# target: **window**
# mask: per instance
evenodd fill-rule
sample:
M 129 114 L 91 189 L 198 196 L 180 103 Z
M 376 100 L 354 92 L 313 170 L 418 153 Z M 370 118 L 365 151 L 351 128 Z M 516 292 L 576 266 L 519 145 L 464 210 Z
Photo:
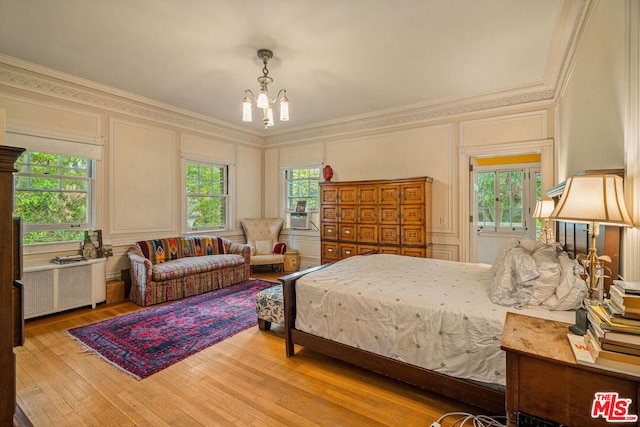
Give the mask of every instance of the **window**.
M 93 209 L 92 193 L 93 161 L 85 158 L 25 151 L 18 159 L 15 164 L 18 171 L 15 175 L 15 215 L 22 217 L 24 232 L 23 244 L 32 244 L 83 240 L 85 230 L 90 229 Z
M 478 226 L 485 228 L 493 228 L 497 230 L 511 230 L 524 229 L 526 225 L 525 201 L 525 171 L 521 169 L 502 170 L 481 171 L 477 172 L 477 186 L 478 190 L 477 197 Z
M 186 211 L 187 230 L 192 231 L 212 229 L 218 230 L 228 228 L 228 213 L 227 209 L 228 189 L 228 166 L 196 161 L 186 161 L 185 165 L 186 173 Z
M 306 205 L 305 211 L 316 210 L 319 208 L 319 186 L 320 166 L 305 168 L 288 169 L 285 171 L 286 187 L 286 210 L 289 212 L 295 212 L 299 211 L 298 206 Z

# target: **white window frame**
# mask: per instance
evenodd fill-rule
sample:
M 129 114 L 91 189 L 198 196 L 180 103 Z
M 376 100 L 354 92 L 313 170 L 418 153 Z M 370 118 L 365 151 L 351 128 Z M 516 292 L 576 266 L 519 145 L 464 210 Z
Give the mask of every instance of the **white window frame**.
M 230 205 L 231 201 L 230 193 L 231 183 L 231 165 L 226 162 L 188 157 L 184 157 L 183 162 L 182 174 L 183 212 L 184 217 L 183 224 L 186 233 L 200 233 L 208 231 L 224 231 L 229 230 L 232 222 Z M 205 226 L 193 227 L 188 224 L 188 199 L 191 194 L 187 189 L 187 163 L 194 163 L 202 165 L 224 168 L 224 194 L 219 194 L 207 196 L 205 194 L 199 195 L 203 197 L 216 197 L 225 199 L 225 224 L 220 226 Z
M 85 231 L 95 228 L 96 204 L 96 182 L 97 160 L 60 151 L 58 152 L 53 150 L 41 151 L 35 150 L 26 150 L 25 153 L 39 153 L 60 156 L 84 158 L 87 163 L 87 176 L 76 176 L 41 174 L 29 172 L 21 172 L 19 171 L 14 174 L 14 196 L 13 203 L 14 211 L 16 208 L 16 197 L 19 190 L 16 187 L 16 181 L 17 177 L 58 179 L 83 180 L 87 182 L 86 198 L 87 210 L 86 221 L 80 223 L 76 222 L 72 223 L 56 224 L 39 224 L 29 223 L 24 219 L 22 224 L 24 232 L 65 230 L 76 231 Z M 24 246 L 35 247 L 42 245 L 56 245 L 74 243 L 82 241 L 82 238 L 77 240 L 64 240 L 53 242 L 42 242 L 29 244 Z M 52 192 L 59 192 L 53 189 Z
M 319 210 L 320 200 L 320 192 L 319 188 L 320 178 L 320 174 L 322 169 L 321 165 L 310 165 L 308 166 L 303 166 L 289 167 L 284 169 L 284 194 L 285 212 L 290 213 L 295 212 L 295 208 L 291 208 L 290 198 L 289 191 L 289 183 L 294 180 L 289 178 L 291 171 L 305 169 L 309 170 L 314 169 L 318 169 L 318 190 L 316 208 L 310 208 L 308 205 L 306 211 L 309 212 L 314 212 Z M 304 197 L 304 199 L 309 199 L 313 197 Z M 308 179 L 308 181 L 315 181 L 312 179 Z M 302 179 L 297 181 L 303 181 Z
M 520 164 L 493 166 L 486 166 L 478 167 L 477 173 L 488 172 L 495 172 L 497 177 L 498 172 L 518 171 L 523 171 L 522 192 L 522 211 L 523 223 L 522 227 L 503 227 L 500 223 L 500 214 L 499 201 L 494 202 L 494 210 L 495 227 L 481 227 L 484 233 L 510 233 L 514 232 L 519 233 L 531 226 L 535 228 L 536 222 L 532 217 L 531 206 L 535 207 L 536 187 L 536 176 L 541 174 L 539 164 L 532 165 L 533 164 Z M 494 195 L 499 195 L 499 182 L 497 179 L 495 183 Z
M 282 167 L 283 187 L 283 202 L 285 221 L 285 228 L 291 230 L 312 230 L 316 227 L 314 221 L 317 220 L 317 212 L 319 212 L 320 204 L 320 190 L 319 186 L 320 182 L 320 175 L 322 172 L 322 165 L 314 163 L 312 164 L 304 164 L 286 167 Z M 291 207 L 291 199 L 289 193 L 289 183 L 293 180 L 289 179 L 292 171 L 303 169 L 318 169 L 318 192 L 316 202 L 316 208 L 311 207 L 307 204 L 305 212 L 308 215 L 306 228 L 296 227 L 292 227 L 292 214 L 296 215 L 296 209 Z

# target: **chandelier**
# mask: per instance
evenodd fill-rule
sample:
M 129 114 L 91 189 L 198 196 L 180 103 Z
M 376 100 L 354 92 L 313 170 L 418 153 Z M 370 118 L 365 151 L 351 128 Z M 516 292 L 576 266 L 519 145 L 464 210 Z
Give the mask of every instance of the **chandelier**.
M 252 105 L 251 98 L 255 99 L 257 107 L 263 109 L 263 121 L 266 129 L 274 124 L 273 115 L 273 110 L 272 105 L 275 104 L 279 97 L 282 96 L 279 100 L 280 112 L 280 121 L 289 121 L 289 116 L 288 99 L 286 95 L 286 89 L 280 89 L 275 97 L 271 100 L 268 90 L 268 85 L 273 82 L 273 78 L 268 75 L 269 71 L 267 67 L 268 62 L 273 56 L 273 52 L 267 49 L 261 49 L 257 51 L 257 56 L 262 60 L 264 65 L 262 70 L 263 74 L 256 79 L 260 85 L 260 90 L 257 96 L 249 89 L 245 90 L 245 96 L 243 102 L 243 113 L 242 118 L 243 122 L 252 122 Z

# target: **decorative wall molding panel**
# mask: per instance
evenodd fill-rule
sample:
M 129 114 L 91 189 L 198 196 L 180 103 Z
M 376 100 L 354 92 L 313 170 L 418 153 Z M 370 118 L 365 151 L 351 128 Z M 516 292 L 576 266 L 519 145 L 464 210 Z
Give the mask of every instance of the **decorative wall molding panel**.
M 149 232 L 166 233 L 179 233 L 178 186 L 172 182 L 178 175 L 177 133 L 162 128 L 154 127 L 119 119 L 110 119 L 109 168 L 109 235 Z
M 435 259 L 451 261 L 459 261 L 458 251 L 459 253 L 459 247 L 442 246 L 434 244 L 432 252 L 434 260 Z
M 447 245 L 458 246 L 460 243 L 460 239 L 457 237 L 448 237 L 437 234 L 439 233 L 434 233 L 432 239 L 432 243 L 435 245 Z
M 34 92 L 110 111 L 129 115 L 165 124 L 173 125 L 229 139 L 238 142 L 263 145 L 263 137 L 242 131 L 202 118 L 192 117 L 186 112 L 179 111 L 168 105 L 158 104 L 154 106 L 151 100 L 140 101 L 131 99 L 127 99 L 122 96 L 109 93 L 110 88 L 103 86 L 98 89 L 82 86 L 82 85 L 22 69 L 0 62 L 0 84 Z M 73 76 L 68 76 L 70 80 Z

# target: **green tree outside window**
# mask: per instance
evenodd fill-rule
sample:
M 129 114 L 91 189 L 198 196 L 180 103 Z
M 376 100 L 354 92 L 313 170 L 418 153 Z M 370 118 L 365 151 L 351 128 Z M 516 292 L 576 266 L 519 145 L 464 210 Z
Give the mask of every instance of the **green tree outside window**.
M 15 175 L 15 207 L 14 214 L 22 218 L 24 230 L 23 244 L 31 244 L 71 241 L 79 241 L 83 239 L 85 230 L 90 228 L 92 163 L 90 159 L 53 154 L 24 151 L 15 164 L 18 171 Z
M 200 162 L 186 161 L 187 226 L 189 230 L 204 229 L 219 229 L 227 227 L 227 201 L 228 193 L 227 166 Z
M 306 201 L 306 210 L 317 210 L 319 207 L 319 187 L 320 167 L 312 167 L 308 168 L 288 169 L 286 172 L 287 210 L 294 212 L 299 201 Z

